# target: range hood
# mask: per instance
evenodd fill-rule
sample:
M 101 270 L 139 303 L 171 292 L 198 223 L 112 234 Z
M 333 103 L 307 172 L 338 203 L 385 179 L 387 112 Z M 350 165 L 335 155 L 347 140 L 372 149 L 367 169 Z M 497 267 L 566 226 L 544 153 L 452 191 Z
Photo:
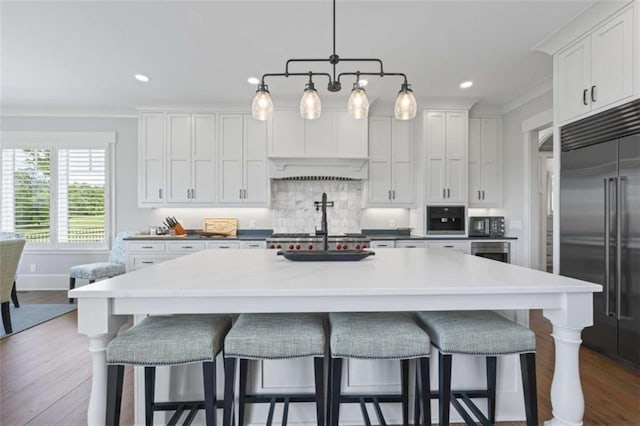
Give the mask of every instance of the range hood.
M 299 178 L 308 180 L 312 177 L 319 179 L 335 178 L 338 179 L 368 179 L 368 158 L 330 158 L 303 158 L 271 157 L 269 160 L 269 179 L 294 179 Z

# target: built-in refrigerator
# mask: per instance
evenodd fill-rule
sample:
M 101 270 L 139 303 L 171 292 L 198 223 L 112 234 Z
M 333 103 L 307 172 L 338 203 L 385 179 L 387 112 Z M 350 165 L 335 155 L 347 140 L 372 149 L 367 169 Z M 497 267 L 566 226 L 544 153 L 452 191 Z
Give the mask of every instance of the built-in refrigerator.
M 560 229 L 560 274 L 604 285 L 603 293 L 594 293 L 594 326 L 583 329 L 583 345 L 636 366 L 640 366 L 640 102 L 627 105 L 618 116 L 596 116 L 561 130 Z

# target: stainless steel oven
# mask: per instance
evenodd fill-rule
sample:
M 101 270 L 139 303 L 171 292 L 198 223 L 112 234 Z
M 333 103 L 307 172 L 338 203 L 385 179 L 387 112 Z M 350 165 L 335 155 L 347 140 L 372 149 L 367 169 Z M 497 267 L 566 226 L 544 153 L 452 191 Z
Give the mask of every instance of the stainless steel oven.
M 471 254 L 477 256 L 486 258 L 506 263 L 510 263 L 511 260 L 510 255 L 510 242 L 471 242 Z

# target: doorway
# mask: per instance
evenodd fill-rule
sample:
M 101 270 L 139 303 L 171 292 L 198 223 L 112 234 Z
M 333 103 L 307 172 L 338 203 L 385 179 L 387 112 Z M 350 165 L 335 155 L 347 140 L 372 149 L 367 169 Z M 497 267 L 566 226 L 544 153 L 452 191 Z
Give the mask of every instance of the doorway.
M 538 262 L 537 269 L 548 272 L 553 272 L 553 219 L 555 207 L 554 198 L 554 170 L 553 135 L 552 128 L 539 130 L 538 159 L 538 218 L 539 240 Z

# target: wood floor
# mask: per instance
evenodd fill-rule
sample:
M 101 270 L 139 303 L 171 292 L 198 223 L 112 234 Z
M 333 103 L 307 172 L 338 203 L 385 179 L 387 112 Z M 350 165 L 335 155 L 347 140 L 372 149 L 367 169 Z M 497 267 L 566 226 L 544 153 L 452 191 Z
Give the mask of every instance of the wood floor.
M 75 311 L 35 327 L 0 340 L 0 426 L 29 425 L 82 425 L 86 423 L 86 413 L 90 388 L 91 369 L 87 337 L 76 334 L 77 316 Z M 640 425 L 640 371 L 630 368 L 585 348 L 581 348 L 581 374 L 586 405 L 584 425 Z M 541 421 L 551 418 L 551 410 L 549 398 L 554 359 L 549 323 L 538 310 L 531 313 L 532 327 L 537 335 L 537 378 L 539 405 L 539 417 Z M 132 369 L 126 369 L 121 424 L 128 425 L 133 424 L 133 378 Z M 21 303 L 63 303 L 67 300 L 64 292 L 28 292 L 19 294 Z M 522 423 L 510 422 L 501 425 L 519 425 Z

